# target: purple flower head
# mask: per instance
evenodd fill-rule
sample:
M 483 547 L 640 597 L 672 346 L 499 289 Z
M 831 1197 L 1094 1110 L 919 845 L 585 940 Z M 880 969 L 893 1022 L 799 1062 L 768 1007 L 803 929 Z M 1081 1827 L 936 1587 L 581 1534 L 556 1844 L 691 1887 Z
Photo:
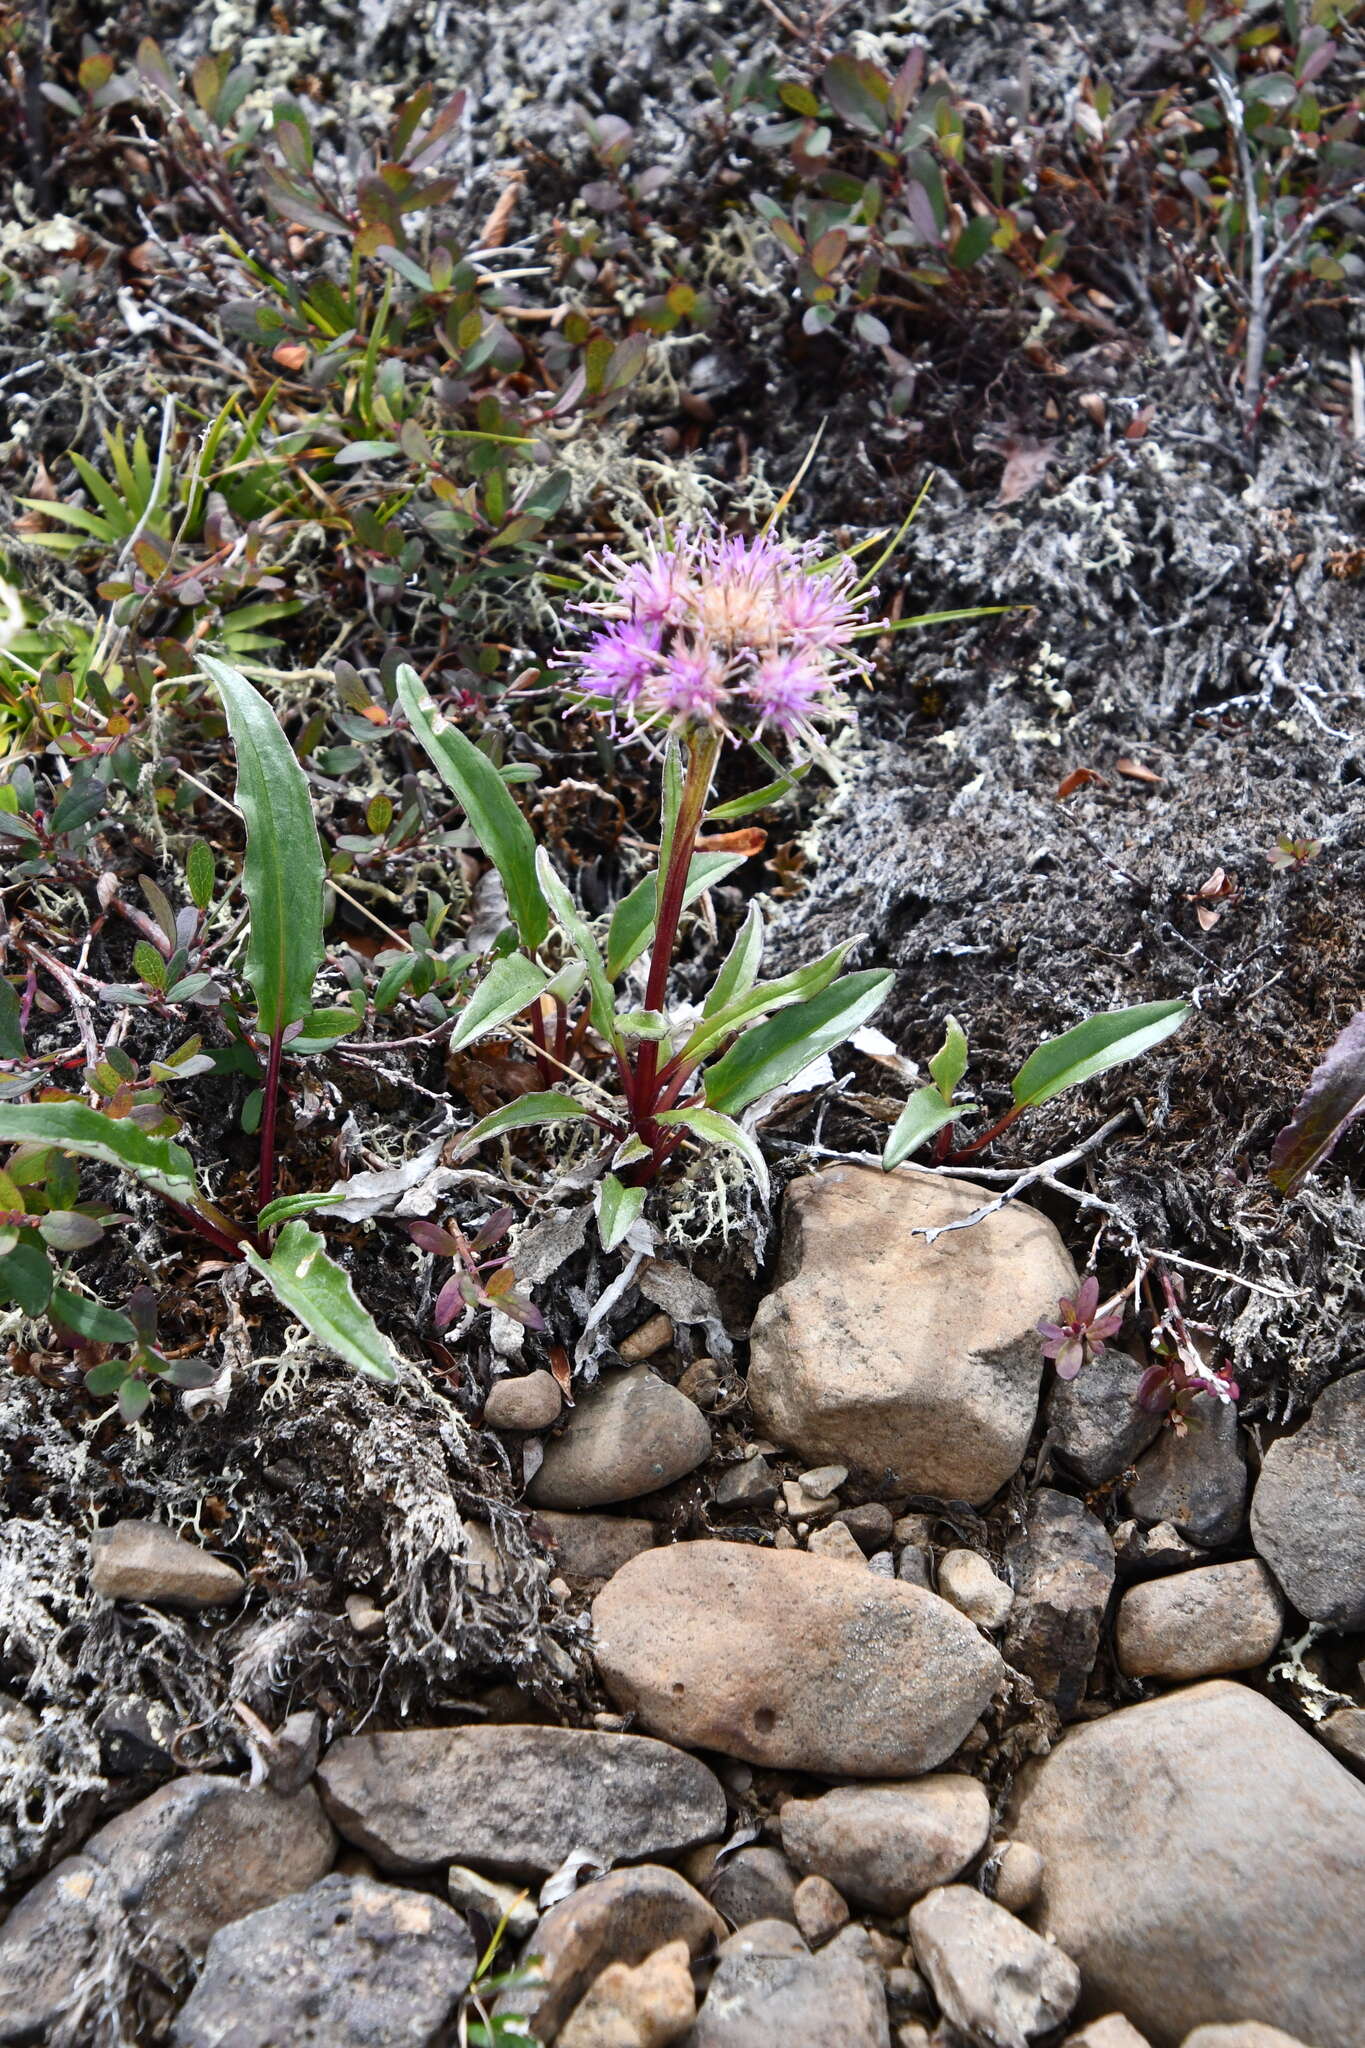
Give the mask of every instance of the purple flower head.
M 789 737 L 810 726 L 812 720 L 830 705 L 833 677 L 808 650 L 769 653 L 744 680 L 744 694 L 757 713 L 757 730 L 770 725 Z
M 715 652 L 704 644 L 676 644 L 663 659 L 652 686 L 659 708 L 675 720 L 691 725 L 717 722 L 727 698 L 724 669 Z
M 1121 1313 L 1099 1317 L 1099 1281 L 1092 1273 L 1083 1280 L 1075 1298 L 1061 1298 L 1057 1320 L 1041 1319 L 1036 1326 L 1039 1335 L 1044 1338 L 1043 1355 L 1054 1361 L 1057 1376 L 1064 1380 L 1074 1379 L 1086 1362 L 1103 1351 L 1106 1339 L 1116 1334 L 1123 1323 Z
M 602 598 L 579 607 L 603 622 L 585 650 L 572 658 L 587 694 L 627 708 L 636 727 L 724 725 L 730 715 L 811 743 L 817 721 L 829 722 L 848 714 L 837 686 L 849 675 L 866 673 L 870 664 L 853 650 L 858 635 L 867 630 L 870 594 L 858 591 L 855 562 L 840 556 L 831 564 L 820 544 L 791 542 L 768 533 L 746 536 L 686 528 L 673 538 L 655 540 L 633 561 L 607 551 L 595 562 L 606 588 Z
M 626 705 L 632 704 L 654 674 L 662 638 L 662 630 L 657 624 L 622 622 L 612 624 L 594 637 L 581 657 L 583 679 L 592 692 Z

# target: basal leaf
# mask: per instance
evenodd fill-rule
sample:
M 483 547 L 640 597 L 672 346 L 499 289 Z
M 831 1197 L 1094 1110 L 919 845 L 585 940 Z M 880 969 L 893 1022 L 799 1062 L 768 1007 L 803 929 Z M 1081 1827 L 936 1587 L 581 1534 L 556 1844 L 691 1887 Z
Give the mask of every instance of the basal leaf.
M 972 1103 L 948 1105 L 936 1086 L 925 1086 L 911 1095 L 889 1136 L 883 1154 L 883 1169 L 890 1171 L 908 1157 L 945 1126 L 976 1106 Z
M 199 667 L 220 692 L 237 756 L 236 801 L 248 828 L 242 880 L 251 913 L 245 975 L 256 997 L 259 1029 L 270 1038 L 309 1015 L 313 982 L 323 957 L 323 857 L 306 778 L 271 707 L 246 678 L 223 661 L 200 655 Z
M 1354 1014 L 1314 1071 L 1289 1123 L 1277 1135 L 1272 1151 L 1269 1178 L 1287 1196 L 1295 1193 L 1309 1172 L 1326 1160 L 1349 1122 L 1365 1112 L 1365 1009 Z
M 190 1156 L 182 1147 L 165 1138 L 148 1135 L 128 1118 L 115 1119 L 83 1104 L 73 1102 L 30 1105 L 0 1104 L 0 1143 L 48 1145 L 125 1170 L 163 1198 L 208 1214 L 208 1207 L 198 1189 Z
M 443 717 L 413 668 L 403 665 L 397 675 L 398 698 L 416 738 L 463 807 L 479 843 L 502 879 L 509 907 L 524 946 L 532 953 L 549 935 L 549 913 L 537 881 L 535 838 L 496 767 L 461 731 Z
M 527 1094 L 491 1113 L 460 1138 L 459 1150 L 466 1153 L 489 1138 L 508 1131 L 538 1125 L 586 1118 L 591 1114 L 583 1104 L 555 1090 Z
M 333 1206 L 345 1200 L 345 1192 L 331 1191 L 309 1191 L 309 1192 L 275 1198 L 261 1210 L 258 1217 L 258 1225 L 263 1229 L 269 1229 L 300 1216 Z
M 657 876 L 650 872 L 615 907 L 609 928 L 606 959 L 607 977 L 614 982 L 639 957 L 651 940 L 655 928 Z M 694 856 L 690 864 L 684 897 L 684 907 L 690 905 L 708 888 L 719 882 L 746 858 L 744 854 L 722 853 L 702 853 Z
M 18 995 L 9 981 L 0 976 L 0 1058 L 19 1060 L 25 1058 L 25 1049 L 20 1024 L 20 1007 Z
M 1065 1090 L 1149 1050 L 1179 1029 L 1189 1012 L 1189 1003 L 1175 999 L 1096 1015 L 1039 1047 L 1021 1067 L 1011 1086 L 1015 1102 L 1020 1107 L 1038 1106 Z
M 549 976 L 522 954 L 511 954 L 495 960 L 463 1009 L 448 1044 L 448 1053 L 453 1053 L 498 1029 L 540 997 L 549 984 Z
M 328 1255 L 323 1238 L 300 1220 L 287 1222 L 268 1261 L 248 1245 L 243 1248 L 251 1267 L 268 1282 L 280 1301 L 320 1343 L 352 1367 L 383 1381 L 395 1381 L 402 1361 L 357 1298 L 345 1271 Z
M 659 1114 L 654 1121 L 662 1125 L 685 1128 L 704 1141 L 724 1146 L 739 1153 L 749 1166 L 764 1198 L 770 1194 L 770 1178 L 766 1162 L 756 1141 L 737 1122 L 715 1110 L 697 1104 Z
M 620 1243 L 642 1211 L 648 1191 L 645 1187 L 627 1187 L 614 1174 L 609 1172 L 596 1188 L 595 1207 L 601 1244 L 604 1251 L 611 1252 Z
M 850 1035 L 876 1011 L 892 987 L 894 976 L 887 970 L 873 970 L 845 976 L 813 997 L 746 1031 L 705 1076 L 705 1093 L 709 1107 L 733 1114 L 772 1089 L 780 1087 Z

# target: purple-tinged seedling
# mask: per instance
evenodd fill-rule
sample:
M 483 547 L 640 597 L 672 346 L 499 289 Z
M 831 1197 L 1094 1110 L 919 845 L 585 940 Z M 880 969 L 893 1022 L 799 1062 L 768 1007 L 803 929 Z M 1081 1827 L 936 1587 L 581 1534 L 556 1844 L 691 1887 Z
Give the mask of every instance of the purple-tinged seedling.
M 515 1291 L 516 1277 L 510 1259 L 480 1257 L 505 1237 L 514 1219 L 513 1210 L 503 1207 L 490 1216 L 472 1238 L 467 1238 L 457 1222 L 442 1227 L 421 1219 L 405 1226 L 414 1244 L 438 1258 L 456 1260 L 458 1271 L 442 1286 L 433 1309 L 436 1330 L 443 1332 L 467 1309 L 489 1308 L 536 1332 L 545 1329 L 543 1316 L 529 1299 Z
M 1057 1320 L 1041 1319 L 1035 1327 L 1044 1340 L 1043 1355 L 1053 1361 L 1058 1378 L 1068 1381 L 1076 1378 L 1083 1366 L 1104 1351 L 1107 1339 L 1117 1334 L 1122 1324 L 1121 1312 L 1100 1313 L 1099 1282 L 1095 1275 L 1087 1274 L 1074 1298 L 1060 1298 Z

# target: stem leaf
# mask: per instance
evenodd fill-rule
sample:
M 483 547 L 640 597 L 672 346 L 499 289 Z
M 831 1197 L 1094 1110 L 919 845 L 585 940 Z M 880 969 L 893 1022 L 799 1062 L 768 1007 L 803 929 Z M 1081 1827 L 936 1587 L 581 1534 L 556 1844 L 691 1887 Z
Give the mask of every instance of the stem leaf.
M 888 970 L 869 970 L 842 977 L 819 994 L 744 1032 L 732 1047 L 705 1075 L 705 1095 L 710 1108 L 735 1113 L 762 1095 L 786 1083 L 851 1034 L 879 1008 L 895 980 Z
M 883 1154 L 882 1167 L 889 1172 L 908 1157 L 945 1126 L 977 1106 L 973 1103 L 950 1104 L 945 1102 L 937 1086 L 926 1086 L 916 1091 L 909 1098 L 889 1136 Z
M 531 961 L 518 953 L 495 960 L 465 1006 L 448 1044 L 448 1053 L 453 1053 L 496 1030 L 539 998 L 548 985 L 549 977 Z
M 250 931 L 244 972 L 256 998 L 259 1029 L 270 1038 L 309 1015 L 313 982 L 323 957 L 323 858 L 306 777 L 270 705 L 240 672 L 220 660 L 201 654 L 198 664 L 222 698 L 237 758 L 236 802 L 246 821 L 247 841 L 242 880 L 250 909 Z
M 661 1113 L 655 1120 L 661 1125 L 685 1128 L 699 1139 L 726 1147 L 739 1153 L 751 1169 L 762 1195 L 767 1199 L 771 1190 L 770 1175 L 761 1150 L 754 1138 L 731 1118 L 712 1109 L 697 1104 Z

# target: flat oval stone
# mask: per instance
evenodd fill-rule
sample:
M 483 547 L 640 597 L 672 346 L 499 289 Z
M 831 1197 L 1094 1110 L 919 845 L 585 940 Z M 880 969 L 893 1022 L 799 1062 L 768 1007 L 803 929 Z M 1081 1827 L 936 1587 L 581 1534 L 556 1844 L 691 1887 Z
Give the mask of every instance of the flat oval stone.
M 608 1375 L 581 1395 L 564 1431 L 546 1445 L 544 1460 L 528 1489 L 528 1499 L 537 1506 L 554 1509 L 589 1508 L 638 1497 L 673 1483 L 701 1464 L 711 1454 L 711 1429 L 697 1406 L 646 1366 Z
M 657 1734 L 685 1746 L 712 1749 L 765 1766 L 853 1777 L 909 1777 L 932 1769 L 957 1749 L 992 1695 L 1005 1667 L 973 1625 L 936 1594 L 806 1552 L 769 1550 L 737 1543 L 695 1541 L 642 1553 L 617 1572 L 594 1602 L 594 1655 L 612 1699 Z
M 644 1736 L 552 1727 L 498 1725 L 408 1730 L 343 1738 L 330 1748 L 317 1770 L 323 1800 L 339 1831 L 389 1872 L 415 1871 L 450 1863 L 475 1865 L 515 1876 L 547 1876 L 577 1849 L 605 1864 L 671 1855 L 722 1833 L 727 1805 L 721 1784 L 700 1760 Z

